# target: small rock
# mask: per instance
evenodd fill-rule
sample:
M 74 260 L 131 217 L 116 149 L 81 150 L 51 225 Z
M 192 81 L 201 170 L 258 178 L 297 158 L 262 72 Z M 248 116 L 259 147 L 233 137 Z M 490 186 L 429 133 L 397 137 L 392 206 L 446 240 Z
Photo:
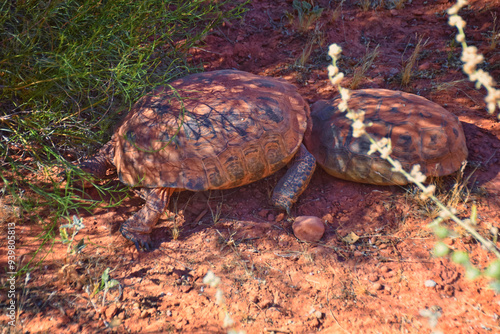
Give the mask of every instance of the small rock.
M 333 216 L 331 214 L 327 214 L 321 218 L 323 219 L 323 220 L 328 222 L 332 222 L 333 220 Z
M 323 313 L 320 311 L 316 311 L 315 310 L 314 315 L 317 319 L 321 319 L 323 317 Z
M 435 281 L 431 280 L 426 280 L 424 283 L 425 287 L 434 287 L 438 284 Z
M 422 64 L 418 67 L 418 70 L 423 71 L 427 70 L 429 69 L 431 64 L 428 62 L 426 62 Z
M 454 293 L 454 287 L 450 285 L 446 285 L 444 288 L 444 291 L 447 296 L 452 297 L 453 297 Z
M 379 276 L 375 274 L 371 274 L 368 276 L 368 280 L 372 282 L 375 282 L 379 280 Z
M 383 289 L 383 285 L 382 284 L 377 282 L 378 283 L 374 283 L 373 285 L 373 289 L 377 291 Z
M 267 298 L 263 300 L 258 303 L 258 305 L 261 309 L 265 309 L 269 307 L 273 304 L 273 301 Z
M 387 266 L 383 266 L 381 267 L 380 268 L 380 272 L 385 273 L 389 272 L 389 268 Z
M 258 215 L 263 218 L 266 218 L 269 214 L 270 210 L 266 209 L 263 209 L 259 211 Z
M 392 271 L 387 271 L 389 272 L 385 272 L 383 275 L 383 277 L 387 279 L 390 278 L 394 277 L 395 275 L 396 274 Z
M 388 257 L 391 255 L 392 251 L 393 250 L 387 249 L 381 249 L 383 250 L 379 250 L 381 251 L 379 252 L 381 256 Z
M 315 216 L 300 216 L 295 219 L 292 227 L 294 233 L 297 238 L 303 241 L 311 242 L 315 242 L 319 241 L 322 237 L 324 233 L 325 229 L 325 225 L 321 219 Z
M 321 323 L 318 318 L 312 318 L 310 322 L 310 325 L 313 327 L 317 327 L 321 325 Z
M 258 294 L 254 292 L 255 293 L 251 293 L 249 296 L 249 301 L 252 303 L 257 303 L 259 299 L 258 298 Z
M 192 286 L 190 285 L 182 285 L 181 284 L 180 289 L 183 293 L 188 293 L 192 288 Z
M 106 317 L 106 319 L 110 319 L 114 316 L 115 316 L 118 310 L 117 306 L 114 304 L 111 305 L 105 309 L 104 313 Z

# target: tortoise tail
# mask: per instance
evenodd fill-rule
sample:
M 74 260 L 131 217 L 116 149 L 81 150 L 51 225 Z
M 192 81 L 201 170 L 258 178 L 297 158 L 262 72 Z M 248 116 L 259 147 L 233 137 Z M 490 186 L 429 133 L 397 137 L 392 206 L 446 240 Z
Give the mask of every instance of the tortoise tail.
M 101 179 L 106 178 L 106 174 L 107 170 L 112 169 L 116 169 L 113 163 L 114 151 L 114 144 L 112 140 L 106 144 L 94 155 L 79 164 L 80 169 L 92 175 L 97 178 Z

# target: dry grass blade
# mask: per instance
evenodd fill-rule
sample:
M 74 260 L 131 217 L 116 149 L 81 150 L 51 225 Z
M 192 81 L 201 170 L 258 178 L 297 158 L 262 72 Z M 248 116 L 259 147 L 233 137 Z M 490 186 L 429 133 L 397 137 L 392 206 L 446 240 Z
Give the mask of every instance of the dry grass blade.
M 372 67 L 374 60 L 378 57 L 379 53 L 379 44 L 373 50 L 369 52 L 369 43 L 366 48 L 366 52 L 362 59 L 355 67 L 353 79 L 349 87 L 351 89 L 357 89 L 359 85 L 365 76 L 366 72 Z
M 403 66 L 402 77 L 401 82 L 402 86 L 406 86 L 410 83 L 412 74 L 413 67 L 414 67 L 417 60 L 423 48 L 427 45 L 428 39 L 424 42 L 423 41 L 423 37 L 421 36 L 416 36 L 417 40 L 417 43 L 412 53 L 409 58 L 405 61 L 403 61 Z

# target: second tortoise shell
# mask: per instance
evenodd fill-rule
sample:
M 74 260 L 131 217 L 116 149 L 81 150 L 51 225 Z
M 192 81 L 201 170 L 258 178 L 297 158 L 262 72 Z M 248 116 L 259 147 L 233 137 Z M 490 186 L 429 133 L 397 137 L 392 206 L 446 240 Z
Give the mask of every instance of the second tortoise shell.
M 468 152 L 462 127 L 457 117 L 438 105 L 422 97 L 404 92 L 381 89 L 363 89 L 352 92 L 348 105 L 351 110 L 363 110 L 365 114 L 365 122 L 371 122 L 372 126 L 366 128 L 367 132 L 378 140 L 384 137 L 390 138 L 392 143 L 392 152 L 391 157 L 401 162 L 404 169 L 410 172 L 412 165 L 419 164 L 425 176 L 441 176 L 453 173 L 461 167 L 462 163 L 467 157 Z M 396 184 L 402 185 L 408 183 L 403 174 L 393 172 L 390 164 L 378 155 L 367 155 L 371 145 L 367 137 L 354 138 L 352 134 L 351 121 L 337 107 L 341 100 L 337 98 L 329 101 L 318 101 L 311 106 L 312 130 L 306 134 L 305 143 L 307 148 L 315 157 L 318 163 L 330 174 L 339 178 L 357 182 L 385 185 Z

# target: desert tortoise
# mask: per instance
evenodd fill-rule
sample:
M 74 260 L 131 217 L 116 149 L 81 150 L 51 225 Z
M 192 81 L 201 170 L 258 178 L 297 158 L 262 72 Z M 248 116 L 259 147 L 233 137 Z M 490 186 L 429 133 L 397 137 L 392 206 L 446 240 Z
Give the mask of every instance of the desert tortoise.
M 190 75 L 172 82 L 166 86 L 158 88 L 138 101 L 107 144 L 99 150 L 97 154 L 80 164 L 80 168 L 99 178 L 105 177 L 107 169 L 116 168 L 119 179 L 126 185 L 146 188 L 145 206 L 121 225 L 120 230 L 124 237 L 134 242 L 138 250 L 149 250 L 151 246 L 150 233 L 167 206 L 172 192 L 181 190 L 202 191 L 213 189 L 226 189 L 245 185 L 275 173 L 294 158 L 293 162 L 284 176 L 278 183 L 273 194 L 272 201 L 275 206 L 288 212 L 308 184 L 315 169 L 315 158 L 301 145 L 309 118 L 309 106 L 299 94 L 294 86 L 284 81 L 234 70 L 222 70 Z
M 378 140 L 384 137 L 390 138 L 392 143 L 392 157 L 401 162 L 404 169 L 408 172 L 413 164 L 420 164 L 423 175 L 430 176 L 441 176 L 451 174 L 460 168 L 468 153 L 463 130 L 458 118 L 440 106 L 422 97 L 404 92 L 381 89 L 362 89 L 352 92 L 348 105 L 351 110 L 365 110 L 365 122 L 372 122 L 372 126 L 366 128 L 367 132 Z M 306 133 L 304 141 L 307 148 L 315 157 L 319 165 L 330 174 L 339 178 L 357 182 L 385 185 L 395 184 L 402 185 L 409 183 L 402 174 L 393 172 L 389 163 L 378 154 L 368 155 L 371 142 L 364 136 L 355 139 L 352 135 L 351 121 L 337 107 L 341 99 L 337 98 L 327 101 L 321 100 L 311 105 L 312 130 Z

